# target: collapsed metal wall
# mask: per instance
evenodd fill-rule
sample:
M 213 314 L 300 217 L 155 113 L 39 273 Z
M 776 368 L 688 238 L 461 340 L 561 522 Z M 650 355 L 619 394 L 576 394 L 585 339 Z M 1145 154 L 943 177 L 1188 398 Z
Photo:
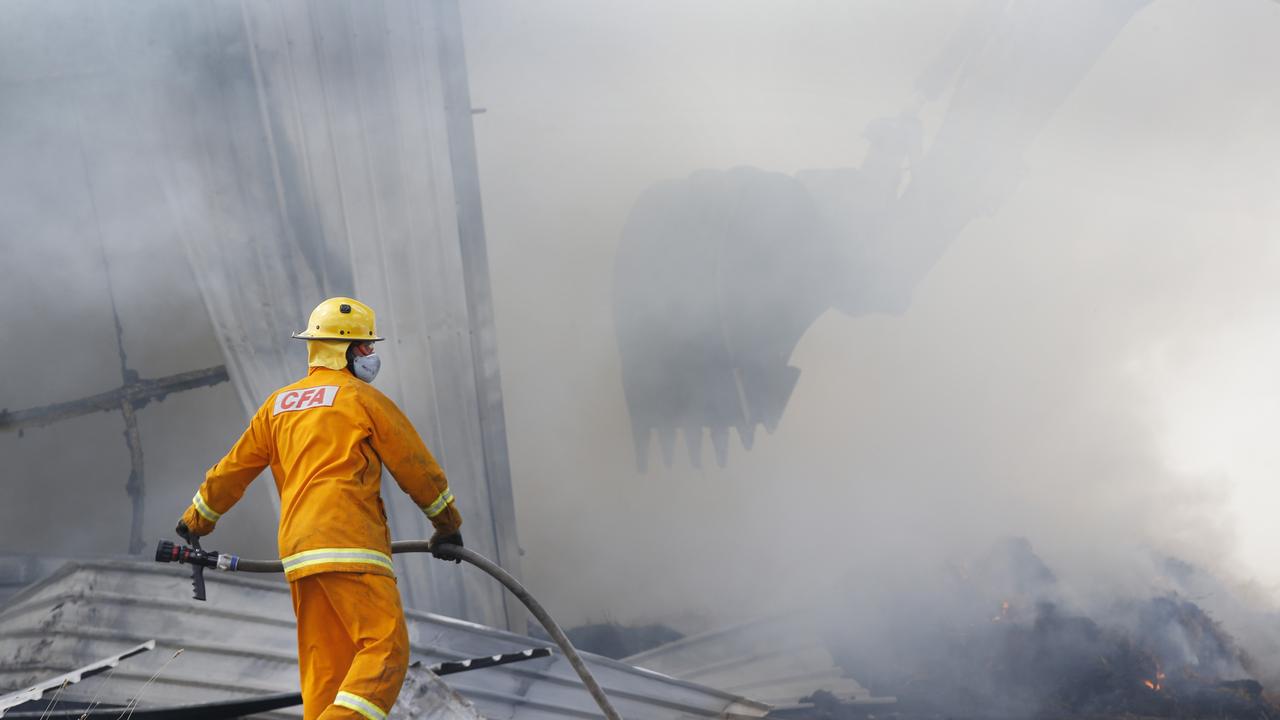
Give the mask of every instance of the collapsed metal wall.
M 8 3 L 0 11 L 13 41 L 0 54 L 0 76 L 7 82 L 48 87 L 77 128 L 80 149 L 59 160 L 66 174 L 90 188 L 100 233 L 141 225 L 160 242 L 182 242 L 242 405 L 249 414 L 274 389 L 301 376 L 305 363 L 301 343 L 287 340 L 319 298 L 352 293 L 378 309 L 386 363 L 377 384 L 403 407 L 450 475 L 464 518 L 467 543 L 518 573 L 518 552 L 458 7 L 452 0 L 215 1 L 196 3 L 134 0 L 105 3 L 58 0 Z M 522 629 L 522 616 L 491 583 L 449 565 L 396 561 L 406 605 L 492 625 Z M 394 535 L 403 538 L 427 536 L 431 529 L 420 511 L 386 478 L 386 500 Z

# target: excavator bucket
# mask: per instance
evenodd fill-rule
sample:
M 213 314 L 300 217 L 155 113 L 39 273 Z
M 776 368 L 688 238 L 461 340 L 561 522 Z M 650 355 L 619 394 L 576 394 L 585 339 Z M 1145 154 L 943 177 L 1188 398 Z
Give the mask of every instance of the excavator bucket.
M 810 323 L 831 304 L 817 277 L 825 273 L 831 249 L 818 234 L 812 202 L 802 185 L 788 176 L 743 167 L 732 171 L 702 171 L 685 180 L 657 184 L 639 200 L 625 229 L 616 261 L 614 311 L 627 401 L 630 409 L 638 464 L 644 469 L 654 434 L 666 464 L 673 462 L 677 434 L 682 434 L 692 465 L 700 466 L 704 434 L 709 434 L 719 464 L 726 463 L 731 428 L 745 447 L 750 447 L 759 424 L 772 433 L 798 380 L 799 371 L 788 364 L 794 346 Z

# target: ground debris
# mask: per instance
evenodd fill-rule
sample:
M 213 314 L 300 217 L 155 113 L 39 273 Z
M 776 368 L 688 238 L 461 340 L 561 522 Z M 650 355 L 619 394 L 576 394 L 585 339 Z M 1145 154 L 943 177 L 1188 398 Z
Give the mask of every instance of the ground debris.
M 1000 543 L 988 556 L 963 567 L 940 603 L 897 616 L 870 651 L 860 652 L 854 644 L 840 656 L 841 665 L 877 694 L 898 697 L 891 714 L 883 708 L 839 708 L 815 695 L 814 718 L 882 720 L 960 719 L 1125 718 L 1280 720 L 1280 706 L 1267 695 L 1255 665 L 1232 636 L 1194 601 L 1173 591 L 1157 592 L 1148 597 L 1119 599 L 1083 610 L 1064 600 L 1056 579 L 1024 540 Z

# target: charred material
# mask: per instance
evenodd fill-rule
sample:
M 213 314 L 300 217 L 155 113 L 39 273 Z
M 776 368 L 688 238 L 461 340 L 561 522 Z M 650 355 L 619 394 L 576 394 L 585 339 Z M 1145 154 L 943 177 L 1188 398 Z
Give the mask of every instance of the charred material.
M 664 624 L 652 624 L 632 626 L 609 622 L 603 622 L 579 626 L 568 630 L 566 634 L 577 648 L 585 651 L 619 660 L 652 648 L 682 639 L 683 634 Z
M 20 435 L 25 428 L 43 426 L 82 415 L 104 411 L 121 410 L 125 425 L 124 435 L 130 458 L 130 472 L 125 491 L 131 499 L 132 513 L 129 547 L 130 554 L 140 554 L 143 548 L 142 525 L 145 508 L 145 493 L 143 453 L 136 411 L 154 400 L 161 401 L 169 394 L 218 384 L 229 379 L 226 367 L 221 365 L 177 374 L 156 379 L 143 379 L 126 365 L 122 343 L 119 350 L 122 366 L 123 384 L 116 389 L 81 399 L 16 411 L 0 410 L 0 431 L 17 430 Z M 117 318 L 117 335 L 122 332 Z
M 862 656 L 847 650 L 839 660 L 876 693 L 898 696 L 896 711 L 903 717 L 1034 718 L 1063 717 L 1240 718 L 1279 718 L 1280 708 L 1268 699 L 1247 654 L 1227 631 L 1193 600 L 1171 593 L 1114 602 L 1085 612 L 1055 598 L 1063 595 L 1052 572 L 1023 540 L 1010 540 L 956 574 L 948 591 L 946 607 L 930 617 L 900 621 L 888 634 L 902 638 L 896 649 Z M 863 717 L 873 709 L 839 707 L 814 696 L 815 717 Z
M 0 410 L 0 431 L 11 431 L 39 427 L 86 414 L 117 410 L 127 403 L 135 410 L 140 409 L 154 400 L 161 401 L 171 393 L 212 386 L 229 380 L 226 366 L 218 366 L 186 372 L 155 379 L 140 378 L 135 375 L 128 378 L 121 387 L 85 398 L 28 409 L 14 410 Z
M 1135 632 L 1120 626 L 1101 624 L 1086 616 L 1069 613 L 1052 604 L 1041 604 L 1030 622 L 984 621 L 939 638 L 933 655 L 919 659 L 911 675 L 872 689 L 898 696 L 897 712 L 903 717 L 1023 718 L 1028 717 L 1278 718 L 1280 709 L 1264 696 L 1262 684 L 1249 677 L 1217 675 L 1234 666 L 1241 674 L 1243 657 L 1228 635 L 1191 602 L 1172 598 L 1155 598 L 1135 609 L 1138 615 L 1169 618 L 1172 625 L 1152 624 Z M 814 696 L 815 717 L 865 717 L 870 709 L 847 706 Z M 1173 637 L 1193 638 L 1203 642 L 1194 658 L 1179 652 L 1168 655 Z M 1176 605 L 1176 615 L 1165 614 Z

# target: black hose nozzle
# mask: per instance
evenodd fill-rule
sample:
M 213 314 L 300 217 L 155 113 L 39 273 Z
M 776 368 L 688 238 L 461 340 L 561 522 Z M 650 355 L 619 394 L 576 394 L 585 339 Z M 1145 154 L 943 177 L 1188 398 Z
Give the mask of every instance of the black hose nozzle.
M 217 567 L 219 554 L 216 550 L 211 552 L 185 545 L 177 545 L 171 541 L 163 540 L 158 543 L 155 558 L 156 562 L 174 562 L 206 567 Z

